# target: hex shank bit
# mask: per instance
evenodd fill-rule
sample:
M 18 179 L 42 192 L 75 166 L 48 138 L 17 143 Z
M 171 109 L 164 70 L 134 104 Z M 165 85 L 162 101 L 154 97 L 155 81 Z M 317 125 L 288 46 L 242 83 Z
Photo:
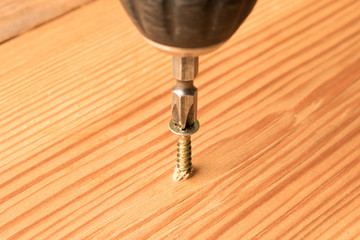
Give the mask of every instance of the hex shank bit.
M 199 126 L 197 119 L 197 88 L 193 85 L 193 81 L 197 74 L 198 70 L 198 57 L 185 57 L 173 56 L 173 74 L 177 81 L 176 85 L 172 90 L 172 119 L 170 120 L 169 127 L 171 131 L 178 135 L 177 154 L 177 164 L 175 169 L 173 178 L 176 182 L 190 177 L 192 172 L 191 153 L 191 142 L 190 135 L 194 133 L 198 130 Z

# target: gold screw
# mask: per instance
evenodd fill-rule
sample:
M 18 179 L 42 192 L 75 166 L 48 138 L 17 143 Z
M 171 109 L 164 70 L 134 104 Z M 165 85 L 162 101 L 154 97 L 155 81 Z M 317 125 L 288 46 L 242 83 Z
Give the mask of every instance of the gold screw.
M 174 170 L 173 180 L 176 181 L 181 181 L 179 180 L 190 178 L 192 174 L 192 166 L 191 159 L 192 161 L 191 154 L 191 139 L 190 135 L 186 136 L 179 135 L 178 139 L 177 148 L 177 164 L 175 169 Z

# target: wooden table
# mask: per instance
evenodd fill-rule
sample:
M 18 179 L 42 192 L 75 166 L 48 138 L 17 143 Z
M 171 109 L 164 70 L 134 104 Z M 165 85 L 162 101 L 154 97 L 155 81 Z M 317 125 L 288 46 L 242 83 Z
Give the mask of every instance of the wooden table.
M 147 45 L 131 23 L 117 0 L 97 0 L 7 41 L 0 46 L 0 239 L 274 239 L 360 239 L 360 0 L 259 1 L 250 17 L 232 39 L 219 50 L 200 59 L 200 73 L 196 81 L 199 92 L 199 119 L 202 127 L 193 138 L 193 160 L 195 175 L 187 181 L 175 183 L 171 178 L 175 162 L 176 137 L 166 128 L 170 115 L 170 89 L 175 84 L 170 73 L 170 57 Z

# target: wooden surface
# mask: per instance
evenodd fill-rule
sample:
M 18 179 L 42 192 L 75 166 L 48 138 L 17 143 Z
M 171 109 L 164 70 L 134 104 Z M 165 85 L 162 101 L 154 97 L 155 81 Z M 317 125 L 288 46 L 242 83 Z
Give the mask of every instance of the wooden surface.
M 92 0 L 0 0 L 0 43 L 18 35 L 30 29 L 62 15 Z
M 118 2 L 114 0 L 99 0 L 0 45 L 0 239 L 284 239 L 360 239 L 360 10 L 360 2 L 356 0 L 259 1 L 252 14 L 235 36 L 219 50 L 200 59 L 200 75 L 196 81 L 199 91 L 199 112 L 200 130 L 193 138 L 193 163 L 196 171 L 194 177 L 185 182 L 175 183 L 171 178 L 175 162 L 176 137 L 167 129 L 170 112 L 170 90 L 174 83 L 170 73 L 170 57 L 156 51 L 146 44 L 125 15 Z

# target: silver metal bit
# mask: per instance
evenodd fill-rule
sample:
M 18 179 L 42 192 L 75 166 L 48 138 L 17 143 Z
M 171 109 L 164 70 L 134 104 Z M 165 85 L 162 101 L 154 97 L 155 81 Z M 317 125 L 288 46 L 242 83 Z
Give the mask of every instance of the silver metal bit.
M 197 115 L 197 88 L 193 85 L 193 81 L 182 81 L 178 80 L 176 85 L 172 90 L 172 119 L 182 128 L 180 129 L 185 129 L 191 127 L 195 123 Z
M 176 79 L 182 81 L 193 81 L 197 75 L 198 71 L 198 57 L 189 57 L 173 56 L 172 63 L 172 73 L 175 78 Z
M 169 127 L 171 131 L 178 135 L 178 146 L 177 163 L 173 178 L 176 181 L 189 178 L 192 172 L 191 153 L 191 144 L 190 135 L 195 133 L 199 128 L 199 123 L 197 119 L 197 88 L 193 85 L 193 81 L 198 72 L 198 57 L 187 57 L 173 56 L 173 75 L 178 80 L 172 91 L 172 119 L 170 120 Z

